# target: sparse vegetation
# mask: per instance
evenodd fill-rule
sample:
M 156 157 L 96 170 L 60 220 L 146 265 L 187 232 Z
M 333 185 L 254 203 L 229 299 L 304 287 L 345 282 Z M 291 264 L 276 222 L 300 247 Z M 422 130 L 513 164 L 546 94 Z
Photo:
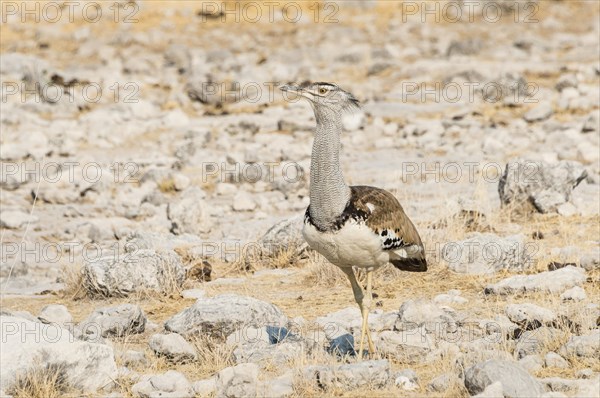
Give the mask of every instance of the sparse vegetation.
M 28 369 L 18 372 L 14 384 L 6 391 L 16 398 L 61 398 L 70 396 L 75 397 L 75 391 L 69 384 L 66 378 L 65 369 L 65 365 L 53 363 L 47 364 L 33 363 Z
M 550 339 L 541 340 L 538 356 L 559 351 L 569 339 L 599 328 L 600 268 L 586 269 L 582 301 L 561 299 L 560 293 L 522 292 L 507 296 L 484 294 L 485 287 L 517 274 L 530 275 L 571 264 L 581 266 L 581 254 L 597 249 L 600 241 L 598 198 L 598 12 L 600 3 L 575 1 L 513 1 L 454 8 L 419 1 L 302 1 L 280 13 L 283 4 L 274 6 L 275 22 L 264 19 L 271 14 L 265 7 L 259 23 L 238 22 L 231 11 L 206 15 L 201 12 L 222 2 L 193 2 L 137 1 L 103 2 L 98 24 L 81 17 L 77 6 L 74 21 L 67 21 L 68 10 L 61 6 L 63 23 L 33 22 L 33 11 L 7 13 L 8 23 L 0 23 L 1 76 L 8 89 L 3 98 L 2 161 L 20 170 L 14 175 L 8 166 L 2 176 L 2 213 L 17 210 L 31 223 L 1 228 L 3 256 L 20 243 L 57 244 L 74 241 L 121 245 L 130 232 L 152 234 L 151 245 L 174 248 L 184 267 L 152 269 L 143 276 L 160 275 L 160 288 L 113 295 L 85 278 L 81 253 L 75 253 L 75 261 L 51 263 L 27 248 L 7 284 L 2 268 L 2 309 L 8 314 L 24 311 L 33 323 L 46 305 L 63 303 L 76 326 L 98 308 L 124 304 L 139 305 L 147 317 L 146 331 L 106 339 L 119 369 L 113 390 L 85 394 L 69 383 L 64 365 L 38 361 L 23 369 L 5 392 L 16 398 L 135 397 L 132 388 L 140 376 L 177 370 L 191 382 L 209 378 L 235 362 L 234 347 L 207 335 L 186 336 L 199 358 L 179 365 L 153 352 L 148 343 L 154 333 L 165 333 L 164 322 L 196 302 L 195 298 L 237 293 L 278 305 L 303 337 L 323 330 L 314 320 L 355 305 L 347 276 L 319 254 L 296 242 L 271 249 L 250 244 L 245 252 L 207 255 L 203 243 L 253 242 L 276 220 L 302 214 L 309 200 L 308 182 L 313 121 L 308 105 L 293 104 L 275 93 L 275 80 L 310 79 L 320 75 L 353 92 L 364 105 L 359 128 L 345 119 L 341 158 L 344 174 L 350 184 L 378 186 L 392 191 L 416 225 L 427 251 L 428 273 L 407 273 L 385 265 L 374 274 L 374 310 L 388 315 L 409 300 L 432 299 L 456 289 L 463 301 L 439 301 L 439 307 L 456 316 L 460 340 L 451 342 L 436 332 L 435 352 L 415 364 L 378 351 L 373 358 L 390 360 L 392 374 L 411 367 L 419 378 L 418 387 L 409 392 L 390 383 L 385 388 L 323 389 L 300 372 L 307 365 L 340 365 L 358 362 L 357 357 L 336 357 L 320 350 L 306 350 L 283 366 L 275 360 L 263 362 L 259 378 L 263 381 L 294 371 L 294 397 L 469 397 L 463 382 L 452 382 L 445 392 L 428 391 L 427 384 L 442 373 L 463 374 L 472 363 L 494 357 L 516 359 L 519 331 L 479 345 L 488 332 L 483 322 L 505 317 L 507 304 L 533 303 L 557 313 Z M 581 162 L 589 174 L 573 194 L 571 214 L 539 214 L 529 198 L 520 203 L 498 204 L 498 182 L 507 161 L 522 157 Z M 520 272 L 503 270 L 483 276 L 450 272 L 442 256 L 443 244 L 465 240 L 480 232 L 504 237 L 522 234 L 533 255 L 532 266 Z M 497 90 L 505 73 L 515 76 L 514 82 L 537 92 L 529 99 L 548 103 L 554 115 L 544 120 L 528 121 L 523 114 L 540 104 L 482 100 L 481 87 Z M 600 360 L 561 352 L 569 367 L 542 367 L 530 375 L 583 380 L 582 370 L 600 373 Z M 72 179 L 65 185 L 33 170 L 54 163 Z M 479 163 L 472 179 L 462 164 L 462 178 L 454 184 L 453 164 Z M 256 4 L 225 0 L 227 11 L 238 7 L 251 18 Z M 143 361 L 126 363 L 120 355 L 128 349 L 146 354 Z M 473 99 L 449 102 L 455 87 L 465 94 L 477 85 Z M 237 102 L 233 97 L 251 93 L 257 86 L 267 96 Z M 81 94 L 94 94 L 96 86 L 104 92 L 101 102 L 82 100 Z M 463 19 L 453 22 L 452 15 L 433 15 L 434 5 L 450 14 L 461 10 Z M 236 194 L 245 193 L 251 206 L 234 208 Z M 193 98 L 192 92 L 216 88 L 213 98 Z M 55 87 L 63 96 L 56 103 L 48 100 Z M 483 6 L 485 14 L 469 20 L 470 12 Z M 365 286 L 365 272 L 356 269 L 359 284 Z M 47 291 L 56 281 L 64 284 L 61 291 Z M 268 172 L 254 179 L 255 165 Z M 185 194 L 189 203 L 173 214 Z M 96 168 L 104 173 L 98 181 L 91 181 Z M 87 163 L 89 176 L 82 179 L 81 166 Z M 498 11 L 504 19 L 493 23 L 489 21 Z M 130 26 L 116 18 L 138 21 Z M 23 94 L 12 92 L 22 84 Z M 80 165 L 67 170 L 70 161 Z M 431 90 L 441 82 L 442 91 Z
M 171 193 L 176 191 L 176 187 L 175 182 L 172 178 L 165 178 L 158 183 L 158 189 L 163 193 Z

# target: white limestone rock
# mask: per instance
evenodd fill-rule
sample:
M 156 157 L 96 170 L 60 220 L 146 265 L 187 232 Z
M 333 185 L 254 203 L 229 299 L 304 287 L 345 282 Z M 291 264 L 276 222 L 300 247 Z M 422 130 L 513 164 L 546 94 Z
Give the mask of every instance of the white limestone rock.
M 197 358 L 196 349 L 180 335 L 175 333 L 170 333 L 168 334 L 155 334 L 151 336 L 148 343 L 151 349 L 159 356 L 163 356 L 174 363 L 187 363 Z
M 55 366 L 61 370 L 68 383 L 81 391 L 91 393 L 106 386 L 110 386 L 117 375 L 117 368 L 115 363 L 113 349 L 106 345 L 87 342 L 77 340 L 68 330 L 60 327 L 56 324 L 46 324 L 15 317 L 2 315 L 0 319 L 0 327 L 3 332 L 0 344 L 0 390 L 6 390 L 14 381 L 17 373 L 26 371 L 37 363 L 41 366 Z

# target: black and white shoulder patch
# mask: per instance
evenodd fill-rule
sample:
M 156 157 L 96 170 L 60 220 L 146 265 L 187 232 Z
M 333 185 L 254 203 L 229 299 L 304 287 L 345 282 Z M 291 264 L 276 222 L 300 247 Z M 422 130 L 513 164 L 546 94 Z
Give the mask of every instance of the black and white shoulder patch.
M 406 245 L 402 237 L 396 235 L 395 231 L 387 229 L 383 229 L 385 230 L 379 231 L 379 235 L 381 239 L 382 245 L 382 250 L 393 250 L 399 248 L 405 247 Z

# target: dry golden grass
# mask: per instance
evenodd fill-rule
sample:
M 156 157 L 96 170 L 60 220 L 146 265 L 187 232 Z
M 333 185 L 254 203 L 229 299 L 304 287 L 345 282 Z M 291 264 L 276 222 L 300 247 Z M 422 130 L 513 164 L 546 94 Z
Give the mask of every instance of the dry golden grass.
M 306 280 L 307 285 L 314 285 L 326 287 L 335 286 L 350 286 L 348 278 L 338 267 L 332 264 L 317 252 L 311 251 L 308 253 L 309 259 L 309 263 L 307 267 Z
M 232 266 L 243 272 L 250 271 L 255 271 L 263 269 L 279 269 L 295 267 L 303 267 L 307 262 L 308 256 L 305 245 L 301 239 L 289 239 L 285 245 L 264 245 L 260 242 L 260 238 L 257 237 L 253 243 L 245 246 L 242 251 L 241 256 L 234 262 Z
M 175 182 L 173 178 L 166 178 L 161 180 L 158 184 L 158 189 L 163 193 L 171 193 L 176 191 L 176 189 Z
M 192 338 L 191 342 L 196 349 L 198 355 L 198 359 L 195 363 L 198 378 L 208 378 L 224 368 L 235 365 L 233 354 L 235 347 L 234 345 L 229 345 L 217 339 L 203 335 L 199 335 Z
M 61 277 L 64 287 L 61 294 L 71 300 L 78 300 L 87 296 L 87 292 L 84 286 L 83 279 L 83 272 L 82 267 L 78 264 L 66 264 L 61 267 Z
M 14 383 L 6 392 L 16 398 L 59 398 L 71 396 L 76 397 L 75 391 L 69 384 L 66 378 L 66 371 L 63 365 L 57 364 L 46 364 L 34 363 L 27 371 L 18 372 Z
M 276 269 L 287 268 L 300 265 L 302 257 L 298 250 L 298 246 L 294 245 L 288 245 L 283 248 L 276 250 L 275 252 L 268 255 L 264 255 L 259 259 L 257 259 L 259 263 L 262 267 L 267 268 Z

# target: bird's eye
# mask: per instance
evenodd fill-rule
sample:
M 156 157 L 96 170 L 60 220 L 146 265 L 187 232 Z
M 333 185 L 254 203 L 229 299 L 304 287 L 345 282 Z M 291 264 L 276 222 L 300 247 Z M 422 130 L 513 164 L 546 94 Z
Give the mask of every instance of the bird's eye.
M 325 88 L 320 88 L 319 91 L 320 94 L 325 94 L 327 93 L 327 89 Z

